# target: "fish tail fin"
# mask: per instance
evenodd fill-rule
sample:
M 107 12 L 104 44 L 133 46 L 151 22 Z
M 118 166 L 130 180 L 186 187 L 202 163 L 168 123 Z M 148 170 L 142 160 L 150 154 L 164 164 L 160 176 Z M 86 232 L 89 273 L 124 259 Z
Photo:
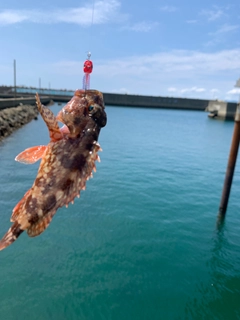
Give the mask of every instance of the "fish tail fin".
M 0 250 L 2 250 L 4 249 L 15 241 L 24 230 L 23 231 L 20 227 L 20 224 L 17 222 L 15 222 L 11 227 L 0 241 Z

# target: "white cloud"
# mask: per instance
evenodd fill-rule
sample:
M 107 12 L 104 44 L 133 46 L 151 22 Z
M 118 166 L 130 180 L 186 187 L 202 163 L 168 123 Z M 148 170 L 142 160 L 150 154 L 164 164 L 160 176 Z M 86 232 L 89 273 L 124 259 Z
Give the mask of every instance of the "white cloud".
M 212 99 L 213 95 L 221 99 L 225 98 L 226 94 L 234 85 L 240 69 L 240 48 L 233 50 L 226 50 L 209 53 L 194 51 L 184 51 L 176 50 L 157 53 L 151 55 L 131 56 L 121 59 L 110 59 L 94 61 L 94 72 L 92 76 L 94 87 L 98 87 L 97 82 L 102 91 L 111 92 L 118 88 L 115 92 L 120 92 L 120 88 L 124 88 L 125 92 L 139 94 L 167 95 L 170 93 L 175 96 L 206 98 Z M 65 78 L 65 74 L 71 78 L 71 75 L 79 77 L 79 73 L 82 67 L 79 62 L 66 62 L 60 62 L 48 68 L 52 70 L 57 74 L 61 74 L 61 78 Z
M 224 13 L 225 12 L 221 9 L 217 7 L 213 7 L 215 8 L 212 10 L 203 10 L 199 13 L 202 15 L 206 16 L 207 20 L 210 21 L 214 21 L 222 17 Z
M 239 29 L 239 25 L 231 25 L 225 24 L 219 28 L 216 32 L 208 33 L 211 35 L 218 35 L 234 31 L 238 29 Z
M 61 22 L 78 24 L 85 26 L 91 25 L 93 16 L 93 24 L 101 24 L 106 23 L 110 21 L 118 21 L 127 17 L 120 13 L 120 2 L 117 0 L 105 0 L 101 1 L 96 1 L 94 8 L 94 12 L 91 3 L 81 7 L 73 8 L 57 9 L 50 12 L 46 11 L 34 10 L 5 10 L 0 13 L 0 25 L 16 24 L 22 22 L 45 23 L 61 23 Z
M 128 94 L 128 90 L 126 88 L 122 87 L 118 89 L 116 89 L 116 88 L 111 90 L 112 93 L 115 93 Z
M 2 11 L 4 12 L 0 12 L 0 24 L 4 25 L 9 24 L 13 24 L 22 22 L 28 19 L 28 15 L 22 12 L 20 15 L 18 12 L 10 11 Z
M 240 28 L 240 25 L 234 25 L 224 24 L 214 32 L 211 32 L 207 34 L 212 38 L 209 41 L 204 44 L 207 47 L 213 47 L 223 42 L 224 44 L 227 40 L 228 34 L 233 32 Z
M 178 90 L 174 87 L 170 87 L 166 90 L 169 92 L 177 92 Z
M 144 76 L 148 75 L 152 77 L 156 77 L 160 74 L 165 76 L 170 74 L 172 78 L 176 77 L 181 78 L 205 75 L 209 77 L 214 74 L 226 72 L 240 70 L 240 49 L 234 49 L 232 50 L 226 50 L 209 53 L 194 51 L 180 50 L 176 50 L 158 53 L 150 55 L 134 56 L 126 57 L 128 58 L 98 61 L 95 68 L 95 74 L 97 73 L 101 75 L 105 74 L 105 70 L 108 70 L 108 76 L 113 77 L 121 75 L 138 76 Z M 79 68 L 78 62 L 66 61 L 55 64 L 56 69 L 60 69 L 69 70 L 69 72 L 75 72 L 75 68 Z
M 134 56 L 120 60 L 115 60 L 109 61 L 108 65 L 104 62 L 102 66 L 100 67 L 99 72 L 103 72 L 106 68 L 114 75 L 121 73 L 143 75 L 147 72 L 152 75 L 160 72 L 165 75 L 168 74 L 178 74 L 182 72 L 182 77 L 200 74 L 212 74 L 223 71 L 240 69 L 240 48 L 235 50 L 226 50 L 210 53 L 205 53 L 196 51 L 178 50 L 174 50 L 169 52 L 165 52 L 144 56 Z
M 200 92 L 198 93 L 203 92 L 207 90 L 205 88 L 191 87 L 192 88 L 188 88 L 182 89 L 179 91 L 182 93 L 187 93 L 196 92 Z
M 166 12 L 175 12 L 177 9 L 177 7 L 173 6 L 166 6 L 168 5 L 160 7 L 160 10 Z
M 235 88 L 233 89 L 228 91 L 227 94 L 234 95 L 239 95 L 240 93 L 240 88 Z

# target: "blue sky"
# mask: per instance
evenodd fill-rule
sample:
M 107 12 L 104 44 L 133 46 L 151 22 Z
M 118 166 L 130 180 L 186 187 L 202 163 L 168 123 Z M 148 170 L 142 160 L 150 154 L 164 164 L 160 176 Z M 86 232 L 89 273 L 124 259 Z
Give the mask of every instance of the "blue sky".
M 90 49 L 94 68 L 91 77 L 91 88 L 106 92 L 126 93 L 162 96 L 193 97 L 205 99 L 220 99 L 234 101 L 238 100 L 240 92 L 235 86 L 236 81 L 240 76 L 240 1 L 205 0 L 197 1 L 182 0 L 164 1 L 159 0 L 137 1 L 123 0 L 51 1 L 9 0 L 0 2 L 0 85 L 13 85 L 13 59 L 17 61 L 17 84 L 37 87 L 41 77 L 41 86 L 47 88 L 72 89 L 81 88 L 83 75 L 82 66 Z

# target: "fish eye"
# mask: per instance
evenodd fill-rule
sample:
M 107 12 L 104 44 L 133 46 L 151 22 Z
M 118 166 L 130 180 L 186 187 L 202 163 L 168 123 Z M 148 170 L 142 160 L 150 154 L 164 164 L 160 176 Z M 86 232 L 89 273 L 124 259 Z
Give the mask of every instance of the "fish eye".
M 88 111 L 91 112 L 94 108 L 91 104 L 88 108 Z

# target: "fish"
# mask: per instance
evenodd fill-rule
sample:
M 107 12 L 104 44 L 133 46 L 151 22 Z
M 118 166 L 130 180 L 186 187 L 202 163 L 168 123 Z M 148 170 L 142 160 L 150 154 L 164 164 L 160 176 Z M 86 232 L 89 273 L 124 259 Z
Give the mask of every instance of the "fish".
M 36 102 L 39 112 L 48 128 L 50 139 L 50 143 L 46 146 L 42 145 L 29 148 L 20 153 L 15 160 L 25 164 L 31 164 L 41 159 L 36 178 L 32 186 L 25 194 L 12 211 L 11 221 L 13 224 L 4 236 L 0 241 L 0 250 L 2 250 L 10 245 L 19 237 L 22 232 L 26 231 L 29 237 L 34 237 L 40 235 L 49 225 L 58 208 L 65 206 L 74 201 L 75 197 L 80 197 L 80 190 L 85 190 L 87 180 L 93 176 L 93 172 L 96 171 L 96 160 L 100 161 L 98 151 L 102 151 L 98 141 L 101 128 L 105 126 L 107 122 L 107 118 L 102 93 L 96 90 L 82 90 L 80 89 L 75 91 L 74 95 L 70 101 L 62 108 L 56 118 L 50 109 L 42 105 L 38 94 L 36 94 Z M 60 129 L 58 122 L 64 123 Z

